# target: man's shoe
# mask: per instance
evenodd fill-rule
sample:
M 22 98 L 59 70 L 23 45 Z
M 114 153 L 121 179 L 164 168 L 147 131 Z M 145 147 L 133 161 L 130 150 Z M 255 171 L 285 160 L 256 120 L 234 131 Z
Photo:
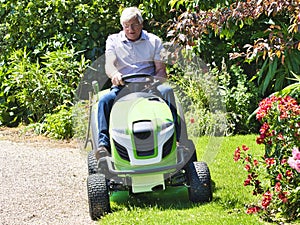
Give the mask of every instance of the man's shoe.
M 95 156 L 97 160 L 98 160 L 103 157 L 109 156 L 110 155 L 106 147 L 104 146 L 100 146 L 95 152 Z

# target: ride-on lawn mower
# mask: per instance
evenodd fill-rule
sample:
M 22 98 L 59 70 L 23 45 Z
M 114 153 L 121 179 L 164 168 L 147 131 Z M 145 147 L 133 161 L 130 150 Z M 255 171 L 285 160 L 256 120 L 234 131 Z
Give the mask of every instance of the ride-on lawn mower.
M 98 130 L 97 126 L 98 114 L 98 100 L 100 96 L 108 92 L 109 90 L 97 92 L 92 98 L 90 116 L 88 141 L 92 143 L 92 150 L 88 155 L 88 170 L 89 174 L 87 181 L 89 208 L 91 218 L 95 220 L 110 212 L 110 194 L 115 191 L 129 191 L 130 194 L 153 192 L 159 190 L 164 190 L 169 186 L 187 186 L 190 201 L 195 203 L 204 202 L 208 202 L 212 200 L 212 193 L 210 172 L 206 162 L 197 162 L 196 151 L 193 141 L 188 139 L 184 117 L 179 103 L 176 102 L 178 123 L 174 121 L 171 111 L 168 105 L 160 96 L 156 89 L 159 83 L 150 76 L 141 74 L 130 74 L 123 77 L 125 83 L 124 94 L 120 93 L 112 108 L 110 116 L 109 127 L 111 150 L 111 155 L 103 157 L 97 161 L 93 152 L 98 148 Z M 180 142 L 177 141 L 175 125 L 177 123 L 180 128 Z M 143 82 L 127 82 L 137 77 L 143 77 Z

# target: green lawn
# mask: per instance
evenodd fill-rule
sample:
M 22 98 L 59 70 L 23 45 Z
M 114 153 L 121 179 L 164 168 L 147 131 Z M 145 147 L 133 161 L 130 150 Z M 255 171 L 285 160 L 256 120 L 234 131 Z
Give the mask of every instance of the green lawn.
M 247 215 L 245 212 L 245 205 L 255 200 L 251 193 L 251 189 L 243 187 L 243 182 L 246 177 L 246 172 L 241 164 L 233 162 L 233 153 L 236 147 L 246 143 L 252 149 L 259 153 L 263 151 L 262 146 L 258 146 L 255 142 L 256 135 L 248 135 L 244 136 L 237 136 L 222 138 L 200 138 L 194 141 L 197 147 L 198 158 L 208 162 L 214 186 L 213 197 L 213 202 L 206 204 L 193 204 L 188 201 L 187 189 L 183 187 L 175 188 L 160 192 L 137 195 L 133 197 L 129 197 L 127 192 L 122 192 L 114 193 L 111 197 L 111 204 L 113 213 L 107 215 L 102 218 L 99 224 L 115 224 L 119 225 L 124 224 L 139 224 L 143 225 L 160 224 L 162 225 L 169 224 L 179 225 L 184 224 L 226 225 L 231 224 L 236 225 L 268 224 L 265 222 L 261 221 L 259 217 L 255 215 Z

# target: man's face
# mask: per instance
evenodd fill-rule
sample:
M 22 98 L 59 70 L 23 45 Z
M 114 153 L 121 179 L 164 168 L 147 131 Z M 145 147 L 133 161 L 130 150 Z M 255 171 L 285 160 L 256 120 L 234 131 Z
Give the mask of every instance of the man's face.
M 132 41 L 135 41 L 139 39 L 140 37 L 143 26 L 144 25 L 140 24 L 137 18 L 133 18 L 123 23 L 123 29 L 127 38 Z

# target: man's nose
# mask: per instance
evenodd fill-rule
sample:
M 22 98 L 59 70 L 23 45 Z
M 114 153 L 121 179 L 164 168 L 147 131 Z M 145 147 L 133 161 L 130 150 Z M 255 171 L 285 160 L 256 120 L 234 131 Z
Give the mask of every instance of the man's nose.
M 129 30 L 135 30 L 135 26 L 136 25 L 133 24 L 129 25 Z

